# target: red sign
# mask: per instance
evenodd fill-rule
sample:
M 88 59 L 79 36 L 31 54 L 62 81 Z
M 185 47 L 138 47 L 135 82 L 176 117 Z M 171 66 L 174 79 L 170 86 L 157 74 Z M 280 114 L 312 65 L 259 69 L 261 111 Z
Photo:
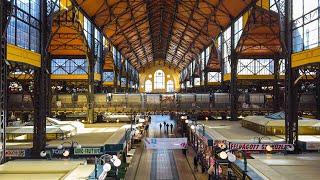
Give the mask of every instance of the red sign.
M 8 157 L 25 157 L 25 150 L 6 150 L 5 152 L 5 156 Z
M 260 144 L 252 143 L 254 144 L 240 143 L 230 143 L 229 148 L 230 149 L 237 149 L 247 151 L 265 151 L 267 146 L 271 146 L 273 152 L 274 151 L 280 151 L 285 150 L 294 149 L 294 146 L 291 144 Z

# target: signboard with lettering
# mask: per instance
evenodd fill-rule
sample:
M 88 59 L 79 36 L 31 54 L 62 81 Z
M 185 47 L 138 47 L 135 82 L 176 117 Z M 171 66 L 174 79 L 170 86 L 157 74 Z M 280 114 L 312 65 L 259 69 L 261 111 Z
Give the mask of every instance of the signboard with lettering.
M 75 148 L 74 151 L 74 155 L 95 155 L 102 154 L 101 150 L 99 149 L 101 148 Z
M 26 154 L 25 150 L 6 150 L 5 152 L 5 156 L 8 157 L 25 157 L 26 155 Z
M 237 149 L 247 151 L 265 151 L 267 146 L 270 145 L 272 147 L 272 151 L 281 151 L 285 150 L 294 149 L 294 148 L 293 144 L 260 144 L 254 143 L 250 144 L 246 143 L 230 143 L 229 145 L 229 149 Z
M 145 144 L 147 149 L 186 149 L 187 145 L 187 138 L 145 138 Z
M 320 150 L 320 143 L 318 142 L 306 142 L 306 150 Z
M 52 155 L 63 155 L 64 151 L 68 150 L 70 153 L 70 150 L 68 149 L 52 149 L 51 152 L 52 150 Z

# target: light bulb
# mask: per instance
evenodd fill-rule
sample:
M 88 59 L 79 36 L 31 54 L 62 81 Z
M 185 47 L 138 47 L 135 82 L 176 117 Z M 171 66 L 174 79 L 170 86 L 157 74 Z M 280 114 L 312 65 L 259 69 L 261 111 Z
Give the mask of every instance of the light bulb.
M 225 151 L 221 151 L 223 152 L 219 153 L 219 157 L 222 159 L 227 159 L 228 156 L 226 152 Z
M 273 148 L 269 145 L 267 145 L 266 148 L 267 151 L 269 152 L 273 150 Z
M 121 160 L 119 159 L 115 159 L 115 161 L 113 163 L 115 167 L 119 167 L 121 164 Z
M 235 162 L 236 160 L 236 156 L 233 154 L 229 152 L 227 153 L 228 159 L 230 162 Z
M 118 159 L 118 156 L 114 155 L 112 157 L 113 161 L 114 160 Z
M 70 152 L 67 150 L 66 149 L 63 153 L 64 158 L 65 157 L 69 156 Z
M 76 147 L 76 148 L 80 149 L 82 147 L 79 143 Z
M 61 144 L 57 146 L 57 149 L 62 149 L 63 147 Z
M 193 125 L 191 125 L 191 129 L 194 130 L 195 128 L 195 126 Z
M 41 151 L 40 154 L 41 157 L 45 157 L 46 156 L 46 152 L 45 151 Z
M 187 119 L 186 118 L 185 123 L 188 123 L 190 121 Z
M 225 149 L 226 148 L 226 144 L 224 143 L 219 143 L 218 145 L 221 149 Z
M 111 165 L 109 163 L 105 163 L 103 166 L 103 170 L 106 172 L 109 172 L 111 169 Z

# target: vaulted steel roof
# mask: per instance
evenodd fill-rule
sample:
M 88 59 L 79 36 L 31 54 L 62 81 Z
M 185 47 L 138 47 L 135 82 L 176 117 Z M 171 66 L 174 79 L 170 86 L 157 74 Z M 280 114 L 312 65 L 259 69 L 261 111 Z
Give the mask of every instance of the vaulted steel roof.
M 146 65 L 158 60 L 164 60 L 175 68 L 181 70 L 192 61 L 193 58 L 213 42 L 212 40 L 224 29 L 230 25 L 235 19 L 251 6 L 258 0 L 159 0 L 73 0 L 74 3 L 82 9 L 85 14 L 98 26 L 124 56 L 130 59 L 131 63 L 139 70 L 143 69 Z

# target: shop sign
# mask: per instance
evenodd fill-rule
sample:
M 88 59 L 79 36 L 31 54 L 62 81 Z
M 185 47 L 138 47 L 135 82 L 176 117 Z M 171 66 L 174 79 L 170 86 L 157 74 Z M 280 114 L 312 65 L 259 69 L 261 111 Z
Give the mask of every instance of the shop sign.
M 75 148 L 74 151 L 74 155 L 91 155 L 102 154 L 102 151 L 101 153 L 100 148 Z
M 68 149 L 52 149 L 52 155 L 62 155 L 63 154 L 65 150 L 70 150 Z
M 6 150 L 5 152 L 5 156 L 8 157 L 25 157 L 26 155 L 26 154 L 25 150 Z
M 270 145 L 272 147 L 272 151 L 279 151 L 291 149 L 295 149 L 294 148 L 293 144 L 260 144 L 254 143 L 250 144 L 244 143 L 230 143 L 229 145 L 229 149 L 237 149 L 247 151 L 265 151 L 267 146 Z
M 187 147 L 187 138 L 145 138 L 145 144 L 147 149 L 186 149 Z
M 320 150 L 320 143 L 318 142 L 306 142 L 306 150 Z

